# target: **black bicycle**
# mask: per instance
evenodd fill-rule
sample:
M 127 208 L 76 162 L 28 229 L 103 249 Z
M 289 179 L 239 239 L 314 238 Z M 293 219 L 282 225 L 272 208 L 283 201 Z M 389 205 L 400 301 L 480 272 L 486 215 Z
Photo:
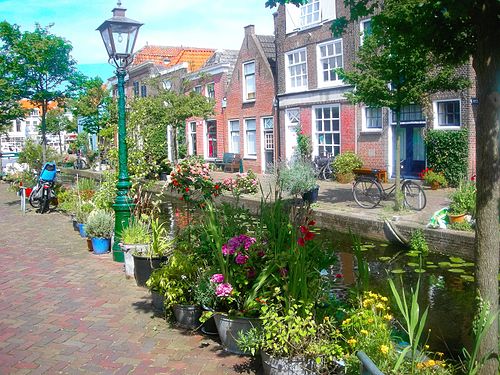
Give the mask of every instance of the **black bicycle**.
M 377 206 L 381 200 L 386 200 L 395 194 L 396 187 L 395 183 L 389 187 L 385 189 L 383 187 L 376 177 L 377 170 L 373 170 L 373 175 L 365 175 L 357 178 L 352 188 L 352 191 L 354 199 L 358 205 L 364 208 L 373 208 Z M 419 211 L 426 207 L 426 196 L 421 186 L 411 180 L 401 178 L 401 189 L 404 200 L 404 206 L 410 209 Z
M 331 157 L 327 156 L 316 156 L 313 161 L 313 165 L 315 172 L 316 177 L 321 180 L 330 180 L 333 174 L 333 171 L 331 165 L 332 160 Z

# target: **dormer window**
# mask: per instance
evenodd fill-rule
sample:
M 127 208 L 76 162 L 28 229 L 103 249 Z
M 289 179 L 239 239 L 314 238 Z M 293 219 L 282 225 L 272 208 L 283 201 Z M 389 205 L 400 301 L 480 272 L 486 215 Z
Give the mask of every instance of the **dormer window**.
M 301 5 L 300 10 L 300 27 L 304 27 L 315 24 L 320 22 L 320 0 L 309 0 L 306 5 Z

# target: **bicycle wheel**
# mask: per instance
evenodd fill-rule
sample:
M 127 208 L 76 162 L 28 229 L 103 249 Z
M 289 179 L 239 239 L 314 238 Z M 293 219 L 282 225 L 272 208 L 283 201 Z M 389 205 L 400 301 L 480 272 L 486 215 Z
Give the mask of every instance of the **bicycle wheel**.
M 368 178 L 364 178 L 362 177 L 357 180 L 353 186 L 352 190 L 353 196 L 355 200 L 358 205 L 364 208 L 372 208 L 376 207 L 379 203 L 382 197 L 382 190 L 379 184 L 375 180 Z
M 40 200 L 37 196 L 39 192 L 39 185 L 37 185 L 32 191 L 32 192 L 29 197 L 29 204 L 34 208 L 39 208 L 40 204 Z
M 426 207 L 426 197 L 424 192 L 422 188 L 417 184 L 412 181 L 405 181 L 402 186 L 402 190 L 404 198 L 404 202 L 405 206 L 413 210 L 419 211 Z
M 324 180 L 330 180 L 332 176 L 333 172 L 330 163 L 327 163 L 322 169 L 321 174 L 321 178 Z
M 50 192 L 46 189 L 45 188 L 40 199 L 40 203 L 39 212 L 42 214 L 49 211 L 50 197 L 49 198 Z

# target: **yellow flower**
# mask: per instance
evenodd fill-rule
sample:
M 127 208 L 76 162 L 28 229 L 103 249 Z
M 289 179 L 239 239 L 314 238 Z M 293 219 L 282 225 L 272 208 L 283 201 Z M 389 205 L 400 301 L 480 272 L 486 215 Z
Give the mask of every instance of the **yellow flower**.
M 424 364 L 428 367 L 432 367 L 436 365 L 436 364 L 435 360 L 431 359 L 430 359 Z
M 357 340 L 353 338 L 349 338 L 351 339 L 347 340 L 347 343 L 352 346 L 354 346 L 357 342 Z
M 384 296 L 382 296 L 381 299 L 381 301 L 386 302 L 388 302 L 388 298 Z
M 424 364 L 420 362 L 416 364 L 417 369 L 421 370 L 422 369 L 424 368 Z
M 380 346 L 380 350 L 385 356 L 388 353 L 389 349 L 390 348 L 386 345 L 382 345 Z
M 330 317 L 329 319 L 329 316 L 325 316 L 324 319 L 324 321 L 329 321 Z
M 387 315 L 384 315 L 384 319 L 387 319 L 385 320 L 391 321 L 393 318 L 393 316 L 389 314 L 385 314 Z
M 375 321 L 371 318 L 366 321 L 370 324 L 374 322 Z
M 363 329 L 359 332 L 365 335 L 368 335 L 369 333 L 367 330 Z
M 424 349 L 427 350 L 429 349 L 429 345 L 424 345 Z
M 385 306 L 383 303 L 380 302 L 375 305 L 376 308 L 381 310 L 385 310 L 386 307 Z
M 440 357 L 443 357 L 444 355 L 444 353 L 440 352 L 436 352 L 435 354 Z
M 348 318 L 344 320 L 342 324 L 345 325 L 349 324 L 351 320 L 352 319 Z

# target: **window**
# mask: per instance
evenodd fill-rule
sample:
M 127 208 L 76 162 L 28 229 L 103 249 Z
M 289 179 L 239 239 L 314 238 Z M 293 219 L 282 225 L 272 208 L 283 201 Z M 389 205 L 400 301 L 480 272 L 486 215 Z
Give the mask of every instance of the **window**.
M 16 132 L 21 132 L 21 122 L 20 120 L 16 120 Z
M 274 128 L 273 117 L 266 117 L 262 119 L 263 128 L 264 132 L 264 150 L 274 150 Z
M 255 71 L 255 62 L 251 61 L 253 62 L 243 63 L 244 84 L 243 88 L 244 92 L 243 93 L 243 100 L 245 101 L 254 100 L 256 95 Z
M 189 154 L 192 155 L 197 155 L 196 146 L 196 122 L 190 122 L 189 125 Z
M 254 157 L 256 157 L 256 149 L 257 151 L 256 142 L 256 120 L 254 119 L 245 119 L 245 156 Z
M 214 83 L 210 83 L 206 85 L 206 95 L 208 98 L 212 98 L 215 99 L 215 85 Z
M 207 134 L 208 158 L 216 158 L 217 156 L 217 132 L 216 121 L 214 120 L 208 120 L 207 123 Z
M 202 92 L 202 86 L 200 85 L 198 85 L 194 87 L 193 90 L 195 92 L 199 94 L 203 93 Z
M 343 68 L 342 39 L 336 40 L 321 44 L 318 45 L 318 55 L 319 61 L 318 76 L 318 81 L 320 85 L 342 83 L 335 70 L 337 68 Z
M 365 37 L 371 35 L 372 31 L 371 23 L 371 19 L 367 19 L 360 22 L 360 45 L 362 45 Z
M 240 151 L 240 127 L 239 120 L 230 120 L 229 123 L 229 144 L 230 152 L 237 153 L 241 152 Z
M 141 87 L 141 97 L 147 97 L 147 86 L 144 84 L 142 84 Z
M 320 0 L 310 0 L 305 4 L 300 6 L 300 26 L 303 27 L 315 24 L 320 22 Z
M 303 49 L 295 51 L 286 54 L 285 59 L 287 79 L 286 86 L 287 84 L 287 91 L 298 91 L 302 89 L 307 89 L 308 82 L 307 79 L 307 70 L 306 53 L 306 49 Z
M 362 111 L 363 119 L 362 118 L 363 131 L 380 131 L 382 128 L 382 108 L 370 107 L 363 107 Z
M 133 90 L 134 96 L 139 96 L 139 82 L 135 81 L 134 83 L 133 81 Z
M 460 112 L 460 100 L 446 100 L 442 101 L 437 101 L 435 104 L 435 117 L 437 120 L 437 123 L 435 119 L 435 124 L 439 127 L 460 127 L 461 123 Z
M 425 119 L 421 105 L 415 104 L 410 104 L 412 105 L 404 106 L 401 110 L 401 115 L 400 122 L 425 122 Z M 396 123 L 396 115 L 393 110 L 391 114 L 392 120 L 391 118 L 392 123 Z
M 340 110 L 339 106 L 326 106 L 324 107 L 316 107 L 314 111 L 315 133 L 315 147 L 314 154 L 322 156 L 334 156 L 340 153 Z

